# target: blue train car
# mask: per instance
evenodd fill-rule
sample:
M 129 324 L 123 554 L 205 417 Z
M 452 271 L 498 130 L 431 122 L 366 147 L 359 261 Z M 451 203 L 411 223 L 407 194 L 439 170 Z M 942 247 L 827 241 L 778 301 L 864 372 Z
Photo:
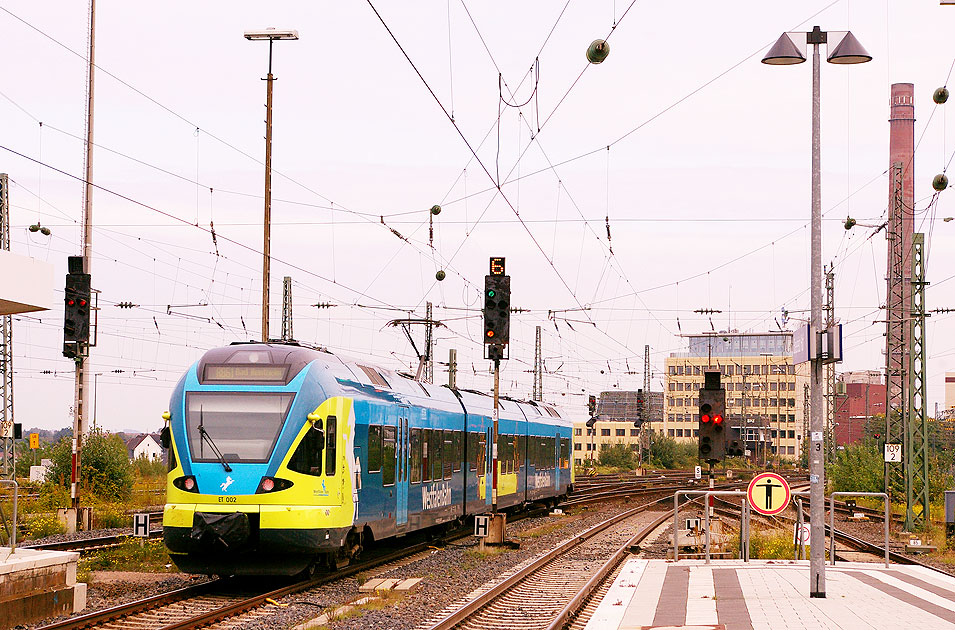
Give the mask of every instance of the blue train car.
M 555 502 L 572 488 L 571 425 L 552 408 L 536 403 L 500 400 L 497 474 L 492 470 L 493 399 L 485 394 L 423 383 L 368 363 L 293 344 L 241 343 L 208 351 L 180 380 L 172 395 L 163 435 L 170 466 L 164 515 L 164 540 L 171 557 L 182 571 L 223 575 L 250 573 L 295 574 L 321 563 L 335 567 L 344 564 L 370 542 L 426 528 L 463 522 L 467 516 L 490 511 L 495 479 L 499 510 L 534 501 Z

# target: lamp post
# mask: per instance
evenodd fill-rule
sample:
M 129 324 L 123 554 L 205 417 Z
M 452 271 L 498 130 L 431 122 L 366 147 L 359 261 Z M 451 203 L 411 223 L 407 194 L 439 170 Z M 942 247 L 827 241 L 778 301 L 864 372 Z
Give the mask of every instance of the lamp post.
M 804 36 L 806 45 L 812 44 L 813 54 L 811 131 L 812 135 L 811 164 L 811 309 L 810 334 L 817 334 L 822 328 L 821 196 L 820 139 L 820 74 L 819 45 L 828 43 L 828 33 L 815 26 L 809 33 L 783 33 L 761 61 L 767 65 L 791 65 L 806 62 L 805 47 L 795 43 Z M 824 432 L 822 382 L 823 377 L 822 362 L 812 356 L 811 361 L 810 426 L 810 597 L 825 598 L 825 568 L 824 493 L 825 485 L 823 436 Z M 872 58 L 850 32 L 845 33 L 828 55 L 827 62 L 840 64 L 868 63 Z
M 271 206 L 271 161 L 272 127 L 272 98 L 274 77 L 272 73 L 272 45 L 275 40 L 295 40 L 299 39 L 297 30 L 277 30 L 272 27 L 261 31 L 246 31 L 243 36 L 249 41 L 269 41 L 269 61 L 267 78 L 266 113 L 265 189 L 264 196 L 263 286 L 262 305 L 262 341 L 267 343 L 269 338 L 269 295 L 270 273 L 270 228 Z

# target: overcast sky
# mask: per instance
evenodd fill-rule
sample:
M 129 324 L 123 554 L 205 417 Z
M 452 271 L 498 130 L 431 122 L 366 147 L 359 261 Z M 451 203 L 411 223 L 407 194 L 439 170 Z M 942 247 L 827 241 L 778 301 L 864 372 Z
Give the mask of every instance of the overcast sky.
M 294 337 L 395 369 L 415 371 L 415 351 L 390 319 L 424 315 L 425 301 L 434 302 L 438 361 L 458 349 L 458 386 L 489 390 L 489 362 L 482 359 L 481 291 L 490 256 L 506 256 L 514 307 L 509 360 L 502 365 L 502 389 L 513 397 L 531 395 L 535 326 L 542 326 L 545 399 L 583 412 L 588 392 L 642 387 L 644 347 L 650 345 L 654 389 L 661 388 L 664 357 L 686 347 L 679 335 L 711 330 L 710 317 L 692 311 L 713 308 L 712 328 L 777 331 L 786 307 L 791 330 L 809 307 L 810 113 L 811 63 L 779 68 L 759 61 L 782 31 L 851 30 L 875 59 L 866 65 L 822 67 L 823 261 L 835 265 L 837 317 L 846 325 L 844 370 L 883 369 L 885 272 L 886 239 L 870 227 L 887 219 L 889 87 L 893 81 L 916 84 L 916 228 L 928 238 L 928 308 L 955 307 L 955 225 L 950 191 L 933 198 L 931 183 L 955 151 L 955 101 L 935 107 L 931 92 L 948 81 L 955 61 L 955 9 L 931 0 L 767 2 L 481 2 L 450 0 L 413 2 L 168 2 L 158 5 L 100 0 L 97 4 L 95 115 L 93 283 L 100 293 L 99 344 L 93 351 L 97 424 L 112 430 L 158 428 L 172 388 L 185 369 L 210 347 L 260 336 L 264 107 L 269 44 L 244 40 L 243 31 L 268 27 L 299 30 L 301 40 L 275 43 L 271 331 L 281 333 L 282 276 L 293 277 Z M 88 9 L 84 2 L 0 0 L 3 133 L 0 169 L 11 176 L 12 249 L 55 264 L 59 301 L 67 256 L 80 252 L 84 119 Z M 15 415 L 27 427 L 59 428 L 71 424 L 72 363 L 61 356 L 62 310 L 15 318 Z M 930 410 L 943 400 L 943 372 L 955 369 L 952 314 L 932 316 L 927 339 Z M 602 65 L 588 65 L 584 51 L 596 38 L 608 38 L 611 54 Z M 27 231 L 36 222 L 53 229 L 51 237 Z M 428 208 L 441 204 L 430 239 Z M 436 365 L 435 382 L 446 382 L 446 366 Z M 842 226 L 849 215 L 861 224 L 848 233 Z

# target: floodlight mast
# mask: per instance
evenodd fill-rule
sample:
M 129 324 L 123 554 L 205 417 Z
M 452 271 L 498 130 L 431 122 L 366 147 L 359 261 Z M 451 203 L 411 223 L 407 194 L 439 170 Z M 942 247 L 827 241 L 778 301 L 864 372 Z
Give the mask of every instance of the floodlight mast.
M 806 61 L 805 49 L 812 45 L 811 165 L 810 324 L 813 333 L 822 330 L 822 275 L 820 109 L 820 45 L 829 45 L 829 36 L 843 36 L 829 51 L 827 62 L 835 64 L 855 64 L 869 62 L 872 58 L 851 33 L 824 32 L 816 25 L 811 32 L 783 33 L 762 60 L 765 65 L 795 65 Z M 825 477 L 823 452 L 824 430 L 822 384 L 822 360 L 811 356 L 810 419 L 810 445 L 809 462 L 810 484 L 810 598 L 826 598 L 825 569 L 824 493 Z
M 251 41 L 269 41 L 269 56 L 267 81 L 266 116 L 266 143 L 264 209 L 263 264 L 262 315 L 261 331 L 263 343 L 267 343 L 269 339 L 269 297 L 270 275 L 270 233 L 271 211 L 271 163 L 272 117 L 272 94 L 274 77 L 272 73 L 272 42 L 278 40 L 299 40 L 298 30 L 279 30 L 272 28 L 261 30 L 244 32 L 244 37 Z

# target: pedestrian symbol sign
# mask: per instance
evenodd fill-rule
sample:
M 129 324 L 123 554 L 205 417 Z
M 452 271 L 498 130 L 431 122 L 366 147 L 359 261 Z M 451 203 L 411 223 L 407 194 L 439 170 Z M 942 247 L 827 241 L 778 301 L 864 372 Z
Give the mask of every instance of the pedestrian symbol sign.
M 753 510 L 764 515 L 775 515 L 785 510 L 791 500 L 791 492 L 787 482 L 779 474 L 767 472 L 760 474 L 753 478 L 748 487 L 747 494 L 748 501 Z

